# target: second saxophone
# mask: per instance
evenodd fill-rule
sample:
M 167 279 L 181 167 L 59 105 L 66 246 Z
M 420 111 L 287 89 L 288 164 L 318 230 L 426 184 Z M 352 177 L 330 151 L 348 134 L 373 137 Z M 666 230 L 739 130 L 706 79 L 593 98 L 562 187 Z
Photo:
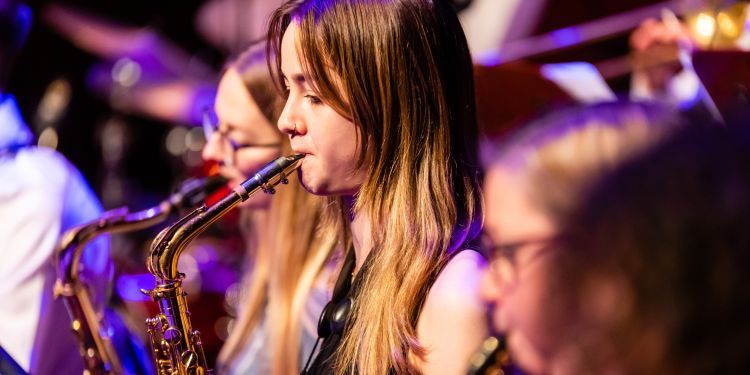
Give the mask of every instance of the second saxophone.
M 180 209 L 196 207 L 207 195 L 216 190 L 225 183 L 224 179 L 217 176 L 207 178 L 193 179 L 184 182 L 176 192 L 156 206 L 145 210 L 131 213 L 124 207 L 109 211 L 97 219 L 73 228 L 67 231 L 57 249 L 55 259 L 58 275 L 54 290 L 55 298 L 62 297 L 71 319 L 71 325 L 78 342 L 86 373 L 94 375 L 129 373 L 123 365 L 120 357 L 108 334 L 107 324 L 102 313 L 95 308 L 88 288 L 80 277 L 81 259 L 87 244 L 100 235 L 130 232 L 154 226 L 162 222 Z

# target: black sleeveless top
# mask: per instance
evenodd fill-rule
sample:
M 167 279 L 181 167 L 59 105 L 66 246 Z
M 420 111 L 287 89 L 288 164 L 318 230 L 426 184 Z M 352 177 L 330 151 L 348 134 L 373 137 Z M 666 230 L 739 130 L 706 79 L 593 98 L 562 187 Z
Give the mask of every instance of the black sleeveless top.
M 321 345 L 320 350 L 312 363 L 306 372 L 303 372 L 303 374 L 311 375 L 334 374 L 334 366 L 336 358 L 336 353 L 341 343 L 343 332 L 335 332 L 324 339 Z
M 354 252 L 351 248 L 347 255 L 341 272 L 336 282 L 331 302 L 325 307 L 319 321 L 318 329 L 319 339 L 323 339 L 319 352 L 311 364 L 302 371 L 302 375 L 326 375 L 334 373 L 334 367 L 343 335 L 347 328 L 347 323 L 351 308 L 355 302 L 353 298 L 361 287 L 362 281 L 360 275 L 371 266 L 372 252 L 366 259 L 356 277 L 352 281 L 352 275 L 355 265 Z M 449 259 L 461 251 L 474 248 L 473 246 L 462 249 L 451 254 Z M 389 369 L 388 374 L 394 374 L 395 370 Z
M 336 282 L 331 300 L 324 309 L 319 320 L 318 329 L 319 340 L 323 339 L 319 352 L 308 368 L 301 373 L 307 375 L 332 374 L 343 335 L 347 328 L 347 324 L 356 293 L 362 283 L 360 275 L 364 274 L 364 270 L 370 266 L 372 256 L 368 256 L 357 276 L 352 279 L 352 275 L 356 263 L 353 249 L 349 249 L 340 274 Z

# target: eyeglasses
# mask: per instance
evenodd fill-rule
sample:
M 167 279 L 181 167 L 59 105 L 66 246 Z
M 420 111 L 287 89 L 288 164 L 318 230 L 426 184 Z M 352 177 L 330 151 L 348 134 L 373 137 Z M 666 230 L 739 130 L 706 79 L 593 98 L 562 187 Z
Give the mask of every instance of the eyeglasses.
M 521 264 L 525 266 L 543 254 L 554 248 L 554 244 L 560 239 L 557 237 L 552 237 L 523 240 L 505 243 L 494 243 L 486 233 L 482 233 L 480 245 L 482 251 L 489 260 L 489 265 L 490 271 L 504 281 L 508 283 L 516 281 Z M 521 253 L 523 249 L 530 249 L 528 251 Z
M 211 107 L 204 109 L 202 120 L 202 125 L 206 142 L 209 142 L 210 140 L 215 134 L 219 136 L 223 146 L 225 146 L 224 159 L 224 164 L 231 167 L 234 163 L 234 157 L 237 152 L 242 149 L 255 148 L 274 148 L 281 147 L 281 142 L 263 143 L 241 143 L 229 137 L 226 129 L 222 129 L 217 115 Z

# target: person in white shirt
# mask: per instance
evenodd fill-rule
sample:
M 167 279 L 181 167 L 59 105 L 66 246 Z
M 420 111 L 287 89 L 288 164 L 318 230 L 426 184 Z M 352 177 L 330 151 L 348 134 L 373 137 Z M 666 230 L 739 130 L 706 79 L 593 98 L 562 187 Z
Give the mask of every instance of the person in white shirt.
M 70 319 L 61 300 L 55 300 L 52 291 L 56 276 L 52 260 L 55 248 L 65 230 L 95 218 L 102 212 L 101 206 L 79 171 L 61 155 L 53 150 L 33 146 L 33 135 L 23 120 L 13 96 L 5 92 L 5 84 L 13 58 L 21 47 L 30 25 L 30 13 L 24 5 L 12 0 L 0 3 L 0 182 L 0 299 L 0 345 L 25 371 L 35 374 L 80 374 L 83 369 L 74 335 L 70 328 Z M 99 304 L 105 300 L 108 277 L 110 273 L 107 240 L 100 240 L 93 243 L 84 253 L 84 277 L 97 287 L 92 293 Z

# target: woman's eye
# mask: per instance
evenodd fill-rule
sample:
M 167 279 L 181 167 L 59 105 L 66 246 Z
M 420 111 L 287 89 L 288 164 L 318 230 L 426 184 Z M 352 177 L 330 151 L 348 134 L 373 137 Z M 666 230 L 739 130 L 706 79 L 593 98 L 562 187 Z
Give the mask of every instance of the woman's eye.
M 310 103 L 314 105 L 318 105 L 323 103 L 321 99 L 317 96 L 313 95 L 305 95 L 305 98 L 309 100 Z

